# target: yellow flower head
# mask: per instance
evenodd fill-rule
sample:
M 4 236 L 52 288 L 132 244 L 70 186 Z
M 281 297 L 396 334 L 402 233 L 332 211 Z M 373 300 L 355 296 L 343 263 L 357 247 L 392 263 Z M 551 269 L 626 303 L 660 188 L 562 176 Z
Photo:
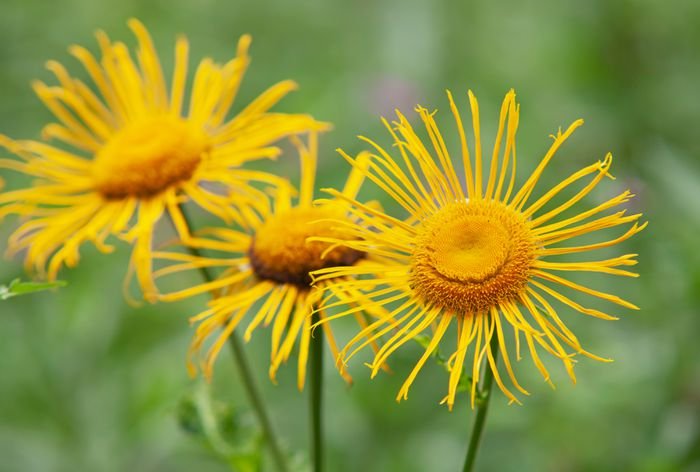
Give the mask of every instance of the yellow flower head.
M 298 370 L 298 388 L 303 389 L 311 334 L 312 312 L 320 303 L 321 290 L 312 290 L 310 272 L 327 267 L 340 265 L 354 267 L 366 263 L 365 254 L 350 247 L 329 245 L 325 240 L 335 240 L 345 233 L 337 226 L 351 221 L 345 202 L 332 199 L 312 205 L 317 157 L 317 137 L 312 132 L 307 146 L 298 139 L 293 139 L 301 157 L 301 185 L 296 205 L 288 187 L 277 187 L 272 200 L 272 206 L 259 214 L 250 214 L 249 233 L 226 228 L 208 228 L 201 231 L 211 238 L 200 238 L 203 247 L 228 254 L 226 258 L 210 258 L 179 253 L 156 252 L 156 258 L 178 262 L 156 272 L 157 277 L 195 268 L 220 267 L 226 268 L 217 279 L 177 292 L 160 295 L 163 301 L 174 301 L 213 290 L 215 296 L 206 310 L 190 319 L 194 323 L 198 323 L 190 352 L 189 368 L 193 376 L 196 371 L 195 360 L 207 339 L 215 338 L 203 358 L 202 369 L 206 377 L 212 376 L 214 362 L 225 343 L 247 314 L 254 312 L 244 332 L 244 340 L 248 342 L 257 326 L 272 324 L 270 377 L 274 382 L 278 368 L 289 359 L 295 345 L 299 339 Z M 354 199 L 364 177 L 359 170 L 351 173 L 341 194 L 344 199 Z M 338 356 L 338 348 L 329 324 L 324 323 L 322 328 L 334 356 Z M 368 325 L 364 315 L 358 311 L 354 314 L 362 327 Z M 327 317 L 323 310 L 317 312 L 318 319 L 323 320 Z M 345 380 L 351 382 L 350 377 L 343 372 Z
M 423 142 L 400 111 L 393 126 L 383 121 L 394 140 L 395 156 L 367 138 L 361 138 L 375 148 L 368 165 L 343 154 L 349 162 L 396 201 L 410 215 L 405 219 L 389 216 L 329 189 L 329 193 L 353 205 L 358 222 L 350 225 L 352 237 L 328 241 L 350 246 L 371 256 L 379 255 L 385 259 L 358 267 L 332 267 L 313 272 L 314 280 L 332 292 L 338 276 L 351 277 L 343 285 L 354 290 L 358 298 L 345 296 L 343 301 L 371 309 L 386 308 L 386 313 L 362 330 L 340 353 L 341 366 L 370 341 L 389 336 L 370 366 L 374 376 L 393 352 L 431 327 L 433 332 L 425 352 L 401 388 L 397 400 L 405 399 L 415 377 L 446 335 L 450 325 L 456 324 L 456 344 L 448 359 L 449 379 L 448 394 L 443 401 L 452 407 L 468 353 L 472 358 L 471 396 L 473 405 L 482 363 L 486 360 L 499 387 L 511 401 L 519 402 L 498 371 L 494 347 L 499 346 L 510 382 L 520 393 L 527 394 L 515 378 L 505 330 L 511 327 L 518 360 L 523 339 L 539 371 L 549 383 L 551 375 L 538 357 L 541 349 L 561 360 L 573 381 L 575 354 L 605 360 L 585 351 L 547 299 L 553 299 L 583 314 L 605 319 L 615 319 L 606 313 L 583 306 L 559 292 L 560 287 L 571 289 L 632 309 L 637 307 L 613 295 L 591 289 L 555 274 L 559 272 L 584 271 L 636 277 L 634 273 L 618 268 L 636 264 L 635 253 L 604 260 L 580 262 L 556 261 L 555 256 L 581 254 L 617 244 L 642 230 L 647 224 L 637 224 L 641 214 L 627 215 L 624 210 L 601 217 L 600 213 L 625 203 L 633 196 L 628 190 L 597 206 L 563 217 L 563 213 L 578 203 L 610 172 L 611 156 L 573 173 L 533 202 L 530 197 L 545 168 L 564 141 L 583 123 L 579 119 L 564 132 L 558 132 L 550 149 L 518 190 L 515 185 L 516 153 L 515 139 L 520 110 L 513 91 L 507 94 L 501 107 L 499 125 L 489 168 L 484 170 L 477 99 L 469 92 L 474 137 L 473 160 L 459 111 L 448 91 L 449 103 L 459 131 L 464 178 L 460 177 L 431 112 L 418 106 L 430 143 Z M 578 246 L 557 245 L 575 237 L 630 223 L 632 227 L 615 239 Z M 589 179 L 580 190 L 562 201 L 570 185 Z M 333 317 L 355 312 L 352 306 Z
M 97 35 L 101 53 L 100 61 L 80 45 L 69 48 L 94 82 L 94 88 L 71 76 L 61 64 L 51 60 L 46 65 L 55 75 L 60 85 L 50 86 L 35 81 L 34 91 L 59 121 L 43 128 L 44 138 L 60 141 L 56 146 L 39 141 L 17 141 L 0 135 L 0 145 L 18 156 L 19 160 L 0 159 L 0 166 L 37 178 L 31 187 L 0 194 L 0 219 L 11 213 L 29 217 L 8 241 L 11 255 L 26 249 L 26 266 L 53 279 L 62 265 L 74 266 L 78 262 L 80 245 L 90 240 L 104 253 L 113 249 L 105 241 L 111 235 L 117 235 L 134 245 L 132 264 L 147 298 L 154 299 L 155 289 L 151 275 L 151 249 L 154 226 L 165 213 L 171 217 L 182 240 L 195 246 L 178 206 L 188 199 L 226 221 L 243 222 L 241 207 L 257 204 L 264 195 L 249 184 L 254 180 L 277 183 L 276 177 L 238 168 L 252 159 L 277 157 L 279 150 L 270 145 L 286 135 L 324 128 L 307 115 L 269 113 L 270 108 L 297 86 L 293 81 L 283 81 L 271 87 L 232 118 L 227 118 L 250 60 L 248 54 L 251 37 L 241 36 L 236 57 L 221 66 L 206 57 L 197 67 L 187 107 L 185 101 L 189 43 L 183 36 L 176 41 L 174 74 L 168 87 L 150 36 L 140 21 L 132 19 L 128 24 L 139 41 L 134 60 L 125 44 L 112 41 L 100 30 Z

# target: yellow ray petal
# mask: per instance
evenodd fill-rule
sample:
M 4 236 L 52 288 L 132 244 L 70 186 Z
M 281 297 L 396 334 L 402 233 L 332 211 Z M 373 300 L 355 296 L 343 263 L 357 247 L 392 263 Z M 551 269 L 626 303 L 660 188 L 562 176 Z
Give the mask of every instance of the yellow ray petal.
M 416 364 L 399 391 L 396 399 L 399 401 L 407 399 L 408 395 L 408 391 L 413 382 L 425 363 L 435 350 L 444 335 L 452 320 L 453 319 L 447 316 L 443 316 L 440 321 L 429 343 L 426 348 L 424 353 Z

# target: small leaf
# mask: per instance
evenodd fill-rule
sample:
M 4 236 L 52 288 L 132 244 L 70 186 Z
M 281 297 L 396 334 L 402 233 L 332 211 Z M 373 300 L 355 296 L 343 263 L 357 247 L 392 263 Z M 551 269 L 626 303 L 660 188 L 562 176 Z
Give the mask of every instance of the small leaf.
M 469 392 L 471 391 L 473 379 L 472 376 L 466 375 L 462 375 L 458 383 L 457 388 L 457 392 Z M 477 395 L 480 396 L 480 391 L 477 389 Z
M 430 337 L 424 334 L 419 334 L 413 338 L 414 340 L 415 341 L 425 349 L 427 348 L 430 342 Z
M 181 399 L 176 412 L 178 422 L 182 429 L 204 444 L 211 452 L 229 465 L 231 469 L 240 472 L 256 472 L 260 470 L 263 444 L 263 437 L 258 428 L 249 426 L 242 419 L 242 415 L 232 406 L 212 398 L 209 385 L 203 381 L 197 383 L 191 392 Z
M 425 349 L 427 349 L 431 341 L 431 339 L 428 335 L 424 334 L 419 334 L 412 339 Z M 437 347 L 431 354 L 432 358 L 436 359 L 437 364 L 443 366 L 449 371 L 447 367 L 447 359 L 443 356 Z
M 67 282 L 63 281 L 45 282 L 23 282 L 18 279 L 14 279 L 8 286 L 0 285 L 0 300 L 5 300 L 15 296 L 28 294 L 47 290 L 58 287 L 63 287 L 67 285 Z
M 177 408 L 177 413 L 176 413 L 178 422 L 181 428 L 188 433 L 196 436 L 203 435 L 203 430 L 199 416 L 197 406 L 191 396 L 187 396 L 180 401 Z

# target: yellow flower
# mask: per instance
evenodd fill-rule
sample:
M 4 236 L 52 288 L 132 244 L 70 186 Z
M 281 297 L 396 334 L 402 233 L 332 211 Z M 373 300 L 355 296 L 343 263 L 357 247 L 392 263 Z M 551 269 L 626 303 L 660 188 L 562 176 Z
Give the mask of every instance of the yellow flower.
M 150 36 L 141 22 L 133 19 L 128 22 L 139 42 L 134 61 L 124 43 L 111 41 L 102 30 L 96 34 L 102 54 L 99 61 L 82 46 L 72 46 L 69 52 L 79 60 L 94 83 L 94 89 L 70 75 L 61 64 L 50 60 L 46 67 L 56 75 L 58 87 L 35 82 L 34 91 L 59 121 L 45 126 L 43 137 L 60 141 L 58 147 L 39 141 L 16 141 L 0 134 L 0 145 L 19 156 L 20 160 L 0 159 L 0 168 L 10 169 L 37 178 L 33 186 L 0 194 L 0 218 L 12 213 L 28 217 L 9 239 L 9 254 L 26 250 L 27 270 L 33 269 L 53 279 L 63 264 L 72 267 L 78 262 L 80 245 L 91 240 L 104 253 L 112 250 L 105 240 L 115 234 L 134 245 L 131 262 L 147 298 L 154 299 L 156 290 L 151 277 L 151 249 L 154 227 L 165 213 L 174 221 L 180 238 L 188 244 L 197 245 L 184 222 L 178 205 L 189 200 L 225 221 L 243 222 L 240 207 L 257 204 L 265 196 L 249 184 L 253 181 L 278 182 L 272 175 L 238 168 L 252 159 L 277 157 L 279 150 L 271 144 L 287 135 L 325 127 L 306 115 L 270 113 L 270 108 L 297 86 L 293 81 L 283 81 L 269 88 L 232 118 L 227 118 L 250 60 L 247 52 L 252 38 L 246 35 L 240 38 L 236 58 L 220 66 L 207 57 L 197 66 L 188 105 L 184 108 L 189 46 L 184 36 L 176 40 L 173 79 L 168 87 Z
M 447 362 L 449 373 L 448 395 L 442 400 L 452 407 L 468 351 L 472 359 L 472 406 L 484 358 L 498 385 L 511 402 L 519 402 L 498 371 L 491 340 L 499 346 L 510 382 L 520 393 L 527 394 L 515 377 L 511 363 L 511 346 L 505 336 L 506 327 L 512 329 L 518 360 L 522 338 L 544 379 L 549 382 L 550 374 L 539 358 L 538 348 L 560 359 L 574 382 L 574 354 L 605 360 L 586 352 L 547 299 L 551 298 L 580 313 L 604 319 L 614 319 L 611 315 L 583 306 L 558 291 L 565 287 L 632 309 L 638 308 L 614 295 L 593 290 L 554 273 L 586 271 L 636 277 L 634 273 L 617 267 L 636 265 L 635 253 L 604 260 L 573 262 L 551 260 L 554 256 L 580 254 L 620 243 L 646 227 L 637 223 L 641 214 L 626 215 L 624 210 L 603 217 L 598 214 L 628 201 L 633 196 L 628 190 L 597 206 L 562 217 L 563 213 L 579 203 L 609 172 L 612 156 L 575 172 L 532 202 L 530 197 L 545 168 L 565 140 L 583 123 L 576 120 L 565 132 L 558 132 L 550 149 L 518 191 L 515 187 L 516 150 L 515 137 L 520 113 L 513 90 L 507 94 L 501 108 L 498 130 L 489 169 L 483 168 L 478 102 L 469 91 L 474 137 L 474 160 L 470 155 L 462 119 L 449 91 L 448 96 L 460 138 L 465 179 L 461 179 L 431 112 L 421 107 L 417 108 L 430 140 L 423 143 L 401 112 L 392 127 L 383 121 L 393 138 L 397 155 L 393 156 L 369 139 L 361 138 L 374 148 L 369 165 L 342 155 L 393 199 L 410 215 L 404 220 L 368 207 L 332 189 L 328 193 L 353 205 L 358 223 L 351 225 L 351 241 L 331 241 L 371 255 L 380 255 L 386 260 L 357 267 L 330 267 L 312 273 L 316 283 L 333 292 L 333 280 L 346 276 L 345 289 L 352 288 L 363 300 L 345 296 L 344 301 L 373 309 L 386 308 L 388 313 L 359 332 L 342 350 L 339 361 L 343 364 L 369 342 L 389 336 L 370 364 L 373 378 L 391 354 L 401 346 L 432 327 L 432 335 L 424 353 L 402 387 L 396 400 L 407 398 L 409 388 L 452 324 L 457 324 L 456 345 Z M 556 243 L 628 223 L 634 223 L 622 235 L 611 240 L 575 246 L 561 246 Z M 578 192 L 564 200 L 561 192 L 582 179 L 590 179 Z M 333 317 L 341 317 L 356 310 L 352 306 Z
M 227 228 L 205 228 L 202 233 L 212 237 L 208 248 L 229 253 L 228 258 L 210 258 L 179 253 L 156 252 L 156 258 L 178 262 L 155 272 L 157 277 L 182 271 L 207 267 L 225 267 L 224 272 L 215 280 L 177 292 L 160 295 L 161 300 L 174 301 L 206 292 L 214 292 L 215 296 L 205 311 L 191 318 L 191 323 L 198 323 L 190 351 L 188 366 L 192 375 L 196 373 L 196 359 L 208 338 L 215 338 L 203 358 L 202 369 L 206 377 L 211 377 L 215 360 L 230 336 L 248 313 L 255 311 L 244 332 L 244 341 L 250 340 L 253 332 L 260 324 L 267 326 L 272 324 L 270 378 L 274 381 L 279 366 L 287 361 L 298 339 L 298 388 L 303 388 L 310 343 L 312 311 L 319 304 L 321 291 L 312 290 L 310 272 L 321 268 L 339 265 L 360 267 L 366 262 L 364 253 L 351 248 L 331 246 L 323 240 L 338 238 L 341 234 L 337 221 L 351 222 L 346 203 L 330 199 L 312 206 L 317 156 L 317 136 L 311 133 L 308 146 L 293 138 L 301 157 L 301 182 L 299 195 L 295 205 L 288 187 L 279 187 L 273 197 L 272 206 L 259 216 L 251 214 L 250 233 Z M 340 195 L 345 199 L 354 199 L 364 177 L 359 170 L 351 172 Z M 322 325 L 333 355 L 337 357 L 338 348 L 329 324 Z M 357 309 L 355 316 L 360 326 L 367 326 L 366 316 Z M 322 321 L 327 316 L 320 310 L 317 315 Z M 349 375 L 343 374 L 346 381 L 351 382 Z

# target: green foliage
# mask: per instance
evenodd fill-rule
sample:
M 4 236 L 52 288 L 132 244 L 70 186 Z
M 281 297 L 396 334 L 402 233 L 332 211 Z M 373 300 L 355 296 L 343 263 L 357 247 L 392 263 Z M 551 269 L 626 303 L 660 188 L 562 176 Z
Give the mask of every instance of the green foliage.
M 218 457 L 231 466 L 232 470 L 242 472 L 255 472 L 260 470 L 263 443 L 263 436 L 259 429 L 245 424 L 240 414 L 230 405 L 213 399 L 208 384 L 200 380 L 195 387 L 193 391 L 181 399 L 177 409 L 177 418 L 182 429 L 201 442 Z
M 59 287 L 64 287 L 68 284 L 64 281 L 46 282 L 23 282 L 19 279 L 14 279 L 7 285 L 0 285 L 0 300 L 6 300 L 16 296 L 30 294 L 48 290 Z
M 257 472 L 264 470 L 265 442 L 264 436 L 251 412 L 214 398 L 209 384 L 200 379 L 187 394 L 182 397 L 176 409 L 176 415 L 180 428 L 201 444 L 215 456 L 228 465 L 233 472 Z M 307 454 L 299 453 L 287 455 L 287 462 L 290 472 L 309 472 Z

